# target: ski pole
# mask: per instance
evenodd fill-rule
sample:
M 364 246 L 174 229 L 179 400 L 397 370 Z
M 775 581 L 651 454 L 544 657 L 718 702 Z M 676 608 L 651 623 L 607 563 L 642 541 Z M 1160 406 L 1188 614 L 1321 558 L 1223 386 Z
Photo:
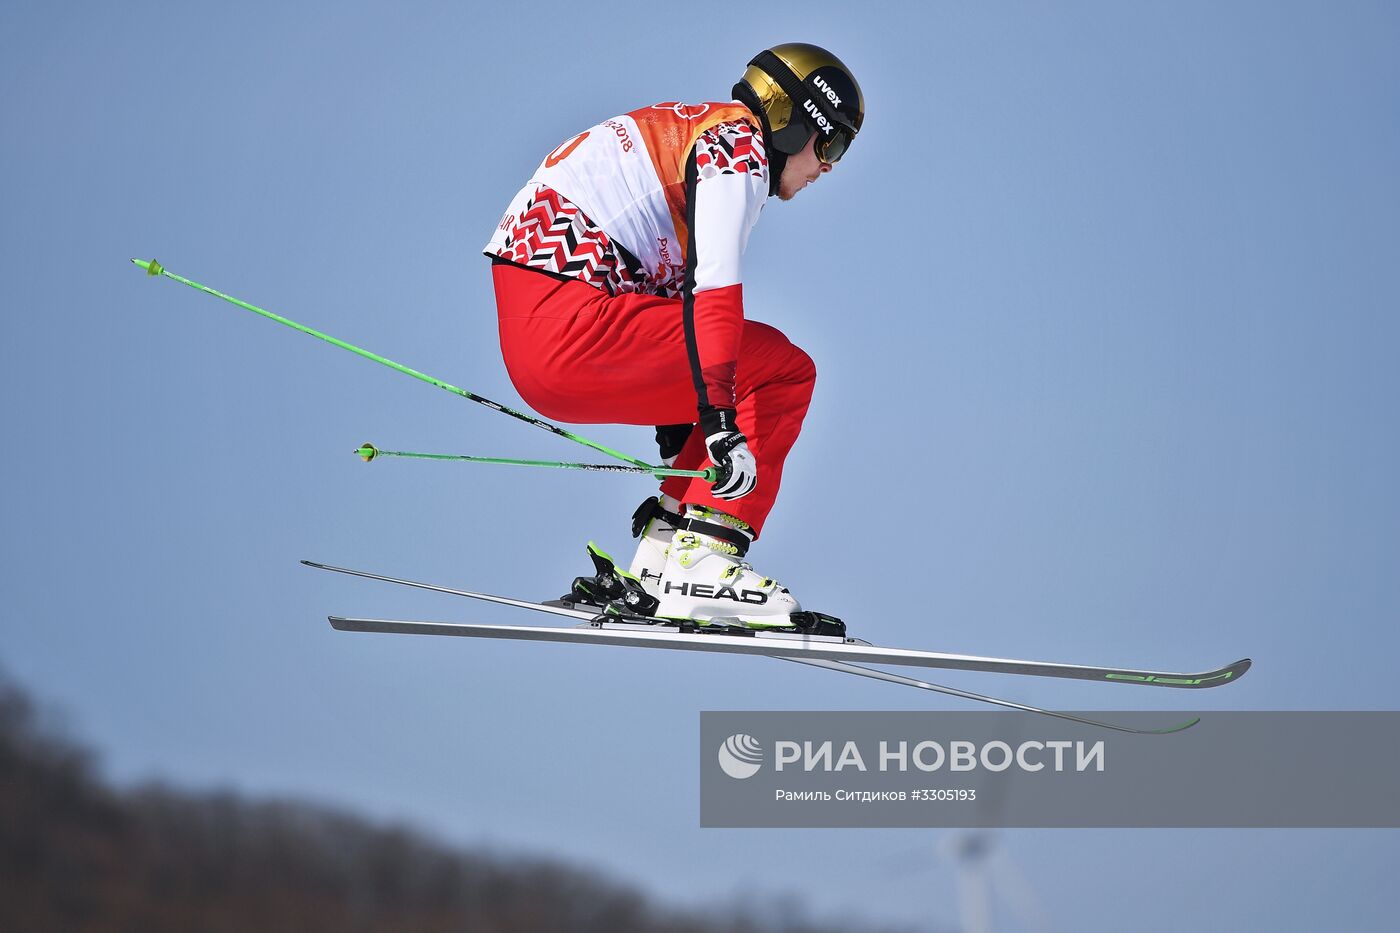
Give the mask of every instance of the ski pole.
M 446 461 L 459 461 L 483 463 L 636 474 L 649 474 L 659 479 L 670 477 L 702 478 L 712 483 L 717 479 L 717 470 L 710 468 L 703 470 L 690 470 L 661 467 L 646 468 L 619 464 L 600 464 L 536 460 L 396 451 L 380 449 L 366 442 L 354 452 L 365 461 L 369 462 L 379 457 L 396 457 Z
M 573 433 L 537 417 L 508 407 L 366 350 L 171 272 L 154 259 L 149 261 L 132 258 L 132 262 L 152 276 L 164 276 L 272 320 L 410 376 L 567 439 L 643 469 L 638 472 L 651 473 L 658 468 L 644 461 Z

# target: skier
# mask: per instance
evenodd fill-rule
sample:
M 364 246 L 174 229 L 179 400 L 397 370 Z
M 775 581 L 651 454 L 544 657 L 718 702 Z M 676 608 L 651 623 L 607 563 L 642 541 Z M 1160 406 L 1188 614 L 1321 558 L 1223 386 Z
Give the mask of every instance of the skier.
M 634 514 L 633 535 L 642 537 L 629 571 L 616 570 L 656 616 L 697 620 L 737 619 L 751 628 L 802 628 L 800 604 L 785 587 L 753 570 L 743 559 L 775 502 L 786 457 L 800 430 L 816 380 L 814 363 L 777 329 L 745 317 L 740 259 L 767 197 L 789 200 L 841 159 L 863 122 L 863 96 L 851 72 L 830 51 L 790 42 L 758 54 L 733 89 L 733 102 L 658 103 L 605 121 L 566 140 L 549 154 L 507 208 L 484 253 L 492 259 L 502 353 L 512 382 L 526 402 L 547 417 L 568 422 L 654 425 L 663 461 L 680 469 L 704 469 L 707 457 L 719 470 L 718 482 L 670 477 Z

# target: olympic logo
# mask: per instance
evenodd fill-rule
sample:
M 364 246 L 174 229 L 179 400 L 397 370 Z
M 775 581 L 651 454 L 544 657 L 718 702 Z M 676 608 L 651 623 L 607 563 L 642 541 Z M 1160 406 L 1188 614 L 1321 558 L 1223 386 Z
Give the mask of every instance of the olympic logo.
M 652 105 L 652 109 L 670 111 L 683 119 L 694 119 L 706 113 L 710 108 L 710 104 L 689 105 L 678 102 L 664 102 L 659 104 Z

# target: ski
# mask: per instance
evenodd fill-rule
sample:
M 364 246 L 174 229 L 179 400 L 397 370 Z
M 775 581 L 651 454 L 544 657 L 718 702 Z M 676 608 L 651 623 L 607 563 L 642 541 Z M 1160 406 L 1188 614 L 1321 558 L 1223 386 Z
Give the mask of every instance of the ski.
M 821 656 L 826 652 L 846 647 L 871 647 L 841 643 L 838 638 L 760 632 L 748 637 L 686 633 L 674 628 L 664 631 L 635 623 L 596 620 L 570 628 L 558 628 L 377 619 L 360 619 L 330 616 L 330 625 L 341 631 L 461 636 L 573 643 L 611 644 L 638 647 L 655 647 L 759 655 L 918 688 L 962 698 L 1122 732 L 1140 734 L 1169 734 L 1194 726 L 1200 717 L 1166 728 L 1145 730 L 1066 714 L 932 683 Z
M 1158 729 L 1139 729 L 1105 721 L 1075 716 L 985 695 L 979 694 L 850 663 L 793 657 L 784 657 L 779 659 L 835 671 L 932 691 L 956 697 L 990 704 L 1126 733 L 1148 735 L 1169 734 L 1182 731 L 1195 725 L 1201 720 L 1199 716 L 1176 725 Z
M 528 609 L 585 620 L 593 620 L 599 613 L 570 609 L 566 607 L 457 589 L 378 574 L 371 572 L 339 567 L 301 559 L 302 564 L 309 567 L 416 588 L 519 608 Z
M 1182 673 L 955 654 L 876 646 L 859 639 L 760 631 L 740 634 L 727 630 L 708 634 L 703 627 L 691 630 L 647 620 L 611 616 L 561 605 L 528 601 L 434 585 L 308 561 L 301 562 L 315 568 L 572 618 L 582 624 L 567 628 L 331 617 L 330 622 L 337 630 L 442 635 L 721 652 L 794 660 L 895 665 L 1101 681 L 1189 689 L 1211 688 L 1239 680 L 1251 666 L 1246 658 L 1215 670 L 1198 673 Z M 883 672 L 866 672 L 859 676 L 873 676 Z

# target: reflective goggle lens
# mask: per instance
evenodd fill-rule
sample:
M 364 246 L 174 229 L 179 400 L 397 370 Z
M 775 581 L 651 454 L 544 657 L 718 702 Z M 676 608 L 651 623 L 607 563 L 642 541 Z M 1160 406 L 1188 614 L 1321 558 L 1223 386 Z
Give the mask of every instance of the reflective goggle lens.
M 846 152 L 853 136 L 846 127 L 838 127 L 835 133 L 828 137 L 819 136 L 814 147 L 816 155 L 824 162 L 831 164 L 838 162 Z

